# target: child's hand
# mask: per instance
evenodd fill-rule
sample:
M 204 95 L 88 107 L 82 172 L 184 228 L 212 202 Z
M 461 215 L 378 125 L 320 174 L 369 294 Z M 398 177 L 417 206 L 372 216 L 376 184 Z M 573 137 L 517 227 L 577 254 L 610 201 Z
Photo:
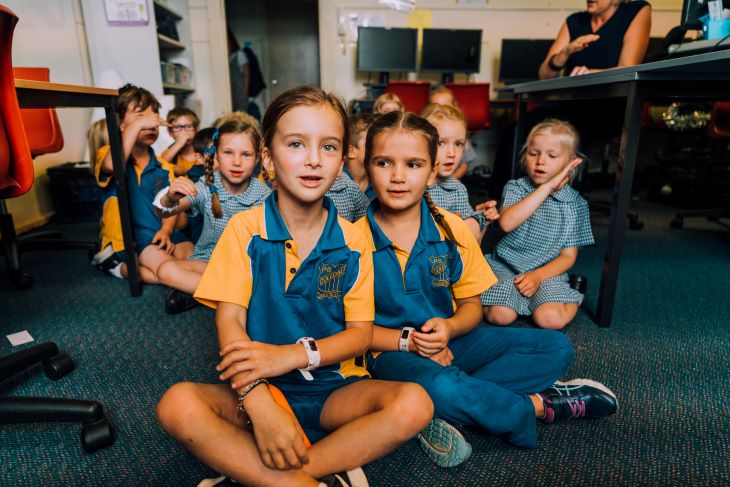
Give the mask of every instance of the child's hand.
M 571 161 L 557 174 L 551 179 L 545 183 L 551 188 L 553 192 L 559 191 L 561 189 L 569 182 L 572 171 L 580 165 L 584 161 L 579 156 Z
M 216 368 L 221 373 L 219 377 L 222 381 L 234 378 L 230 386 L 234 389 L 239 389 L 254 380 L 261 378 L 277 377 L 287 373 L 297 368 L 297 353 L 287 346 L 277 346 L 255 341 L 239 340 L 227 344 L 220 352 L 223 358 Z M 233 377 L 245 372 L 246 382 L 242 381 L 240 377 Z M 300 344 L 293 345 L 301 350 L 304 357 L 304 350 Z
M 150 113 L 138 117 L 131 123 L 139 130 L 151 130 L 156 129 L 160 126 L 169 126 L 169 124 L 156 113 Z
M 452 364 L 454 356 L 448 347 L 446 347 L 441 351 L 429 357 L 429 358 L 434 361 L 445 367 L 449 366 Z
M 451 324 L 445 318 L 432 318 L 424 323 L 421 327 L 420 331 L 414 331 L 412 334 L 412 342 L 416 349 L 417 353 L 425 357 L 430 357 L 440 352 L 447 347 L 451 334 Z
M 522 274 L 516 277 L 513 282 L 514 282 L 517 289 L 522 295 L 528 298 L 532 297 L 538 289 L 542 281 L 540 279 L 535 272 L 527 272 L 529 273 Z
M 257 417 L 254 423 L 254 435 L 262 461 L 267 467 L 280 470 L 297 469 L 309 462 L 308 454 L 303 439 L 303 431 L 292 414 L 277 404 L 275 404 L 266 411 L 266 417 Z
M 172 144 L 178 148 L 182 148 L 186 146 L 191 143 L 195 135 L 195 131 L 183 130 L 176 131 L 170 131 L 171 134 L 176 143 Z
M 491 200 L 480 204 L 475 207 L 475 210 L 483 213 L 488 222 L 491 223 L 499 218 L 499 213 L 497 209 L 497 204 L 498 204 L 496 200 Z
M 179 177 L 174 179 L 170 186 L 166 196 L 171 201 L 164 201 L 161 203 L 172 203 L 164 206 L 171 207 L 181 199 L 186 196 L 193 196 L 197 195 L 197 189 L 195 184 L 189 179 L 185 177 Z
M 171 255 L 176 245 L 171 241 L 170 237 L 170 233 L 164 229 L 159 229 L 154 235 L 151 242 L 152 244 L 156 244 L 158 248 L 166 253 L 166 254 Z

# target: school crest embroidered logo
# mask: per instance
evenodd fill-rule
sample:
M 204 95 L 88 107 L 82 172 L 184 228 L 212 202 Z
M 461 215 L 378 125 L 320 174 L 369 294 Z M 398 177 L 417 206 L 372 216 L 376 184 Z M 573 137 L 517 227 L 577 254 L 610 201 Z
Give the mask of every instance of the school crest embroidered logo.
M 448 260 L 452 257 L 448 254 L 445 255 L 428 257 L 431 264 L 431 269 L 430 271 L 433 277 L 432 283 L 436 286 L 441 287 L 446 287 L 450 286 L 450 278 L 448 264 L 447 266 Z
M 335 264 L 321 263 L 319 267 L 319 275 L 317 292 L 316 294 L 318 299 L 324 299 L 329 298 L 342 299 L 342 281 L 347 269 L 347 264 Z

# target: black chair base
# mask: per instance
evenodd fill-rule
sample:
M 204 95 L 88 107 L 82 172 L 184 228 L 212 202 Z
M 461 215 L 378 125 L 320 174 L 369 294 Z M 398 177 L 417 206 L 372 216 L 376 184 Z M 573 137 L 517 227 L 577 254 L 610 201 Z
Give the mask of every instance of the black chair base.
M 730 219 L 730 208 L 717 208 L 715 209 L 693 210 L 676 213 L 674 219 L 671 220 L 670 227 L 674 229 L 680 229 L 684 227 L 684 218 L 705 218 L 712 222 L 718 223 L 730 229 L 719 220 L 722 219 Z M 725 233 L 725 240 L 730 244 L 730 232 Z
M 608 203 L 600 202 L 588 201 L 590 211 L 599 213 L 605 215 L 610 216 L 611 212 L 611 205 Z M 643 228 L 644 224 L 643 222 L 639 220 L 639 215 L 634 212 L 627 212 L 627 220 L 629 229 L 634 230 L 639 230 Z
M 114 443 L 114 432 L 99 402 L 72 399 L 21 397 L 0 397 L 0 424 L 6 424 L 28 422 L 82 422 L 81 442 L 84 449 L 90 453 Z M 74 364 L 70 357 L 59 353 L 56 344 L 49 342 L 25 349 L 5 357 L 0 357 L 0 382 L 37 363 L 42 362 L 46 376 L 53 380 L 57 380 L 74 370 Z
M 46 251 L 75 249 L 86 250 L 90 260 L 99 249 L 99 245 L 95 242 L 64 239 L 59 232 L 49 231 L 32 232 L 21 236 L 17 236 L 11 214 L 7 210 L 4 201 L 0 199 L 0 242 L 9 272 L 12 285 L 19 289 L 29 289 L 33 283 L 33 277 L 21 270 L 20 253 L 34 251 Z

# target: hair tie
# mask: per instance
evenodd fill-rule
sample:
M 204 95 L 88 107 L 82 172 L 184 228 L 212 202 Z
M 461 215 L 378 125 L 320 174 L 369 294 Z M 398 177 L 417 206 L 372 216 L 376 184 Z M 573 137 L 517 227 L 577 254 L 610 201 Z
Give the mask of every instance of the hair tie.
M 213 194 L 218 192 L 215 183 L 214 183 L 210 185 L 209 188 L 210 193 Z
M 212 141 L 215 142 L 218 138 L 219 134 L 219 130 L 220 129 L 216 128 L 212 136 Z
M 205 155 L 211 155 L 211 156 L 215 154 L 215 147 L 212 143 L 211 145 L 205 148 L 204 151 Z

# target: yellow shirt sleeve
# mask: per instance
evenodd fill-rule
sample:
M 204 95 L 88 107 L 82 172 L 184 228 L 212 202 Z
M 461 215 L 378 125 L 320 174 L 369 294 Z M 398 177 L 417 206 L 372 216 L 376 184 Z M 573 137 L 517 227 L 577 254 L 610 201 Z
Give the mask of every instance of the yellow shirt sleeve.
M 112 178 L 113 175 L 107 175 L 102 173 L 101 170 L 102 164 L 106 156 L 110 150 L 110 145 L 104 145 L 97 150 L 96 156 L 96 160 L 95 169 L 94 173 L 97 184 L 101 187 L 107 187 Z
M 194 297 L 203 304 L 213 308 L 217 307 L 218 302 L 226 302 L 236 304 L 248 308 L 251 299 L 253 280 L 248 249 L 250 242 L 258 232 L 254 229 L 260 207 L 255 210 L 237 214 L 230 220 L 213 251 L 209 262 L 196 291 Z
M 461 299 L 478 295 L 496 284 L 497 279 L 481 251 L 479 244 L 474 236 L 461 218 L 442 209 L 438 209 L 444 216 L 459 244 L 457 248 L 462 260 L 463 270 L 460 279 L 452 284 L 452 289 L 455 299 Z
M 355 283 L 348 293 L 344 296 L 343 300 L 346 322 L 363 321 L 374 321 L 375 314 L 374 303 L 374 276 L 372 254 L 372 245 L 370 245 L 360 229 L 348 221 L 340 217 L 339 220 L 347 245 L 350 249 L 360 253 L 359 262 L 359 272 Z
M 170 185 L 175 178 L 174 169 L 174 165 L 173 165 L 166 160 L 159 156 L 156 156 L 162 168 L 168 172 L 168 177 Z

